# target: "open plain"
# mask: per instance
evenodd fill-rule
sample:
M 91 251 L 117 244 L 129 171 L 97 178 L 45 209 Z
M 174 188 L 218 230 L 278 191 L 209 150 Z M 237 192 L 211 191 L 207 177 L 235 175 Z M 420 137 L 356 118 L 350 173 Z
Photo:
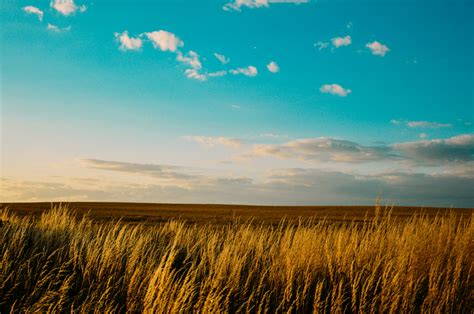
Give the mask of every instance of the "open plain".
M 149 224 L 178 219 L 189 223 L 213 223 L 222 224 L 233 222 L 238 219 L 242 222 L 251 222 L 255 224 L 277 224 L 283 219 L 302 219 L 324 220 L 334 222 L 352 221 L 359 222 L 372 218 L 376 213 L 375 206 L 261 206 L 217 204 L 172 204 L 97 202 L 73 202 L 65 203 L 53 202 L 23 203 L 0 203 L 0 209 L 7 209 L 19 216 L 29 216 L 38 217 L 44 212 L 54 207 L 63 205 L 80 216 L 87 215 L 92 219 L 98 221 L 120 220 L 124 222 L 133 223 L 143 222 Z M 387 211 L 391 210 L 391 216 L 396 218 L 407 219 L 416 214 L 422 214 L 430 217 L 447 215 L 451 213 L 461 217 L 469 218 L 473 211 L 473 208 L 449 208 L 393 206 L 381 204 L 381 208 Z
M 276 207 L 221 205 L 133 204 L 129 203 L 72 203 L 68 204 L 34 203 L 2 204 L 0 211 L 0 312 L 49 312 L 166 313 L 189 312 L 326 313 L 333 312 L 356 313 L 402 312 L 469 313 L 474 310 L 472 283 L 474 275 L 474 229 L 472 209 L 451 209 L 392 207 L 376 205 L 372 207 Z

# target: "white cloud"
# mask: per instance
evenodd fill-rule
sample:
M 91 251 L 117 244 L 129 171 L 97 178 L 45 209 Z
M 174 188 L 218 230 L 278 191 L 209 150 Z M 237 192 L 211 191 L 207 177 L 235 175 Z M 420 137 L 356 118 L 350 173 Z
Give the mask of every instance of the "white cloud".
M 424 139 L 428 137 L 428 134 L 424 133 L 420 133 L 419 136 L 420 138 Z
M 32 6 L 26 6 L 22 9 L 28 14 L 32 14 L 37 16 L 40 22 L 41 21 L 43 20 L 43 15 L 44 15 L 43 11 L 36 7 Z
M 337 84 L 325 84 L 321 86 L 320 91 L 323 93 L 328 93 L 333 95 L 337 95 L 343 97 L 345 97 L 352 92 L 350 89 L 346 89 L 341 86 Z
M 347 36 L 343 37 L 338 37 L 331 39 L 331 41 L 334 47 L 337 48 L 341 47 L 342 46 L 346 46 L 351 44 L 352 43 L 351 36 Z
M 80 159 L 81 164 L 89 168 L 113 171 L 136 174 L 141 174 L 153 177 L 167 179 L 193 179 L 195 176 L 183 173 L 181 172 L 182 168 L 177 166 L 157 164 L 143 164 L 123 162 L 102 160 L 96 159 Z
M 235 0 L 234 2 L 230 2 L 224 5 L 223 9 L 227 11 L 233 10 L 240 11 L 241 6 L 242 7 L 255 8 L 264 7 L 268 7 L 268 0 Z
M 455 173 L 439 174 L 426 174 L 414 172 L 388 172 L 372 175 L 358 175 L 336 171 L 326 171 L 312 168 L 302 169 L 291 168 L 272 170 L 254 179 L 247 177 L 229 175 L 221 176 L 204 175 L 198 176 L 192 174 L 184 168 L 150 164 L 136 164 L 122 162 L 89 160 L 82 164 L 89 171 L 95 171 L 99 174 L 106 172 L 110 174 L 129 175 L 127 179 L 117 179 L 113 178 L 97 179 L 98 175 L 91 177 L 57 177 L 48 181 L 24 181 L 16 179 L 0 178 L 0 201 L 5 202 L 32 201 L 112 201 L 160 203 L 208 203 L 233 204 L 304 205 L 324 204 L 341 205 L 364 205 L 373 204 L 376 195 L 381 193 L 385 201 L 399 205 L 422 206 L 461 206 L 472 208 L 474 201 L 473 189 L 474 177 L 459 176 Z M 147 183 L 133 182 L 132 177 Z
M 138 37 L 134 38 L 128 35 L 128 31 L 125 31 L 121 33 L 114 33 L 114 35 L 116 39 L 120 44 L 120 48 L 122 51 L 131 50 L 138 50 L 142 47 L 143 43 L 142 39 Z
M 427 161 L 432 162 L 459 161 L 474 161 L 474 134 L 465 134 L 445 139 L 440 139 L 424 140 L 394 144 L 393 147 L 407 157 L 419 162 Z
M 226 64 L 230 62 L 230 59 L 221 54 L 215 53 L 214 52 L 214 56 L 223 64 Z
M 285 135 L 273 133 L 261 133 L 263 134 L 259 134 L 259 137 L 265 138 L 276 139 L 284 138 L 288 138 L 288 135 Z
M 51 7 L 61 14 L 67 16 L 73 14 L 78 11 L 82 13 L 86 11 L 87 7 L 85 5 L 77 6 L 74 2 L 74 0 L 52 0 L 50 4 Z
M 280 71 L 280 67 L 278 65 L 275 61 L 271 61 L 267 66 L 267 68 L 270 72 L 275 73 L 279 72 Z
M 165 32 L 172 35 L 165 35 L 166 39 L 160 38 L 159 42 L 163 44 L 163 40 L 165 49 L 161 48 L 163 50 L 169 50 L 171 51 L 176 50 L 176 60 L 190 67 L 184 71 L 187 78 L 194 79 L 200 81 L 206 81 L 210 77 L 220 77 L 226 75 L 228 71 L 219 71 L 207 73 L 202 73 L 203 68 L 198 53 L 194 51 L 190 51 L 184 55 L 181 51 L 177 50 L 180 40 L 171 33 Z M 169 44 L 170 40 L 175 42 L 173 44 Z M 163 33 L 159 36 L 163 37 Z M 172 39 L 175 38 L 176 40 Z
M 60 28 L 57 26 L 49 23 L 48 22 L 47 29 L 52 31 L 55 32 L 60 32 Z
M 409 121 L 397 119 L 393 119 L 389 122 L 392 124 L 398 125 L 403 124 L 411 128 L 422 128 L 431 129 L 448 128 L 452 127 L 452 124 L 448 123 L 442 123 L 426 121 Z
M 228 3 L 223 6 L 224 11 L 232 11 L 230 10 L 240 11 L 241 7 L 254 8 L 268 7 L 270 4 L 287 3 L 300 4 L 309 2 L 309 0 L 235 0 L 233 1 Z
M 244 159 L 266 156 L 292 160 L 303 160 L 317 163 L 324 162 L 335 162 L 352 163 L 385 161 L 410 162 L 414 165 L 445 166 L 453 163 L 458 164 L 470 163 L 474 162 L 474 134 L 464 134 L 445 139 L 425 139 L 409 142 L 404 142 L 388 145 L 382 144 L 369 146 L 346 140 L 322 137 L 318 138 L 297 139 L 281 144 L 261 144 L 253 145 L 251 151 L 240 156 Z M 426 137 L 423 133 L 419 136 Z
M 320 41 L 316 43 L 315 42 L 314 47 L 318 47 L 319 50 L 322 50 L 328 47 L 329 43 Z
M 170 32 L 162 30 L 159 31 L 145 32 L 134 38 L 129 36 L 127 31 L 120 33 L 114 33 L 115 37 L 120 44 L 120 49 L 124 51 L 129 50 L 138 50 L 142 48 L 144 42 L 142 38 L 145 37 L 152 42 L 154 48 L 163 51 L 170 51 L 176 53 L 176 60 L 188 67 L 184 72 L 185 76 L 188 78 L 200 81 L 205 81 L 210 77 L 220 77 L 225 75 L 230 72 L 224 70 L 220 71 L 210 72 L 204 71 L 200 58 L 197 52 L 191 50 L 185 54 L 178 49 L 184 45 L 183 41 L 174 34 Z M 257 69 L 250 65 L 249 67 L 232 70 L 232 74 L 242 74 L 250 76 L 254 76 L 257 75 Z M 216 53 L 213 55 L 223 63 L 229 62 L 229 59 L 222 55 Z
M 474 177 L 459 176 L 455 173 L 439 174 L 426 174 L 414 172 L 388 172 L 372 175 L 358 175 L 336 171 L 326 171 L 312 168 L 300 169 L 291 168 L 272 170 L 255 179 L 232 175 L 218 176 L 206 175 L 196 176 L 185 168 L 154 164 L 145 164 L 92 160 L 84 160 L 83 167 L 90 171 L 95 171 L 99 174 L 106 172 L 110 174 L 129 175 L 127 179 L 123 179 L 88 177 L 57 177 L 48 181 L 25 181 L 14 179 L 0 178 L 0 202 L 37 201 L 112 201 L 162 203 L 211 203 L 229 204 L 234 203 L 281 205 L 312 205 L 316 204 L 351 205 L 364 205 L 373 204 L 376 195 L 381 193 L 385 201 L 399 205 L 422 206 L 461 206 L 472 208 L 474 201 L 473 189 Z M 133 182 L 132 177 L 147 183 Z
M 185 72 L 186 77 L 197 80 L 201 81 L 205 81 L 207 80 L 207 76 L 204 74 L 198 73 L 200 72 L 196 69 L 192 68 L 188 69 L 186 69 Z
M 201 73 L 202 65 L 199 59 L 199 55 L 194 51 L 190 51 L 184 56 L 179 50 L 177 53 L 177 61 L 181 62 L 191 67 L 185 70 L 185 75 L 189 78 L 194 79 L 200 81 L 206 81 L 208 77 L 216 77 L 225 75 L 228 72 L 224 71 L 221 71 L 209 73 Z
M 174 34 L 163 30 L 149 32 L 143 33 L 147 38 L 152 41 L 154 48 L 158 48 L 164 51 L 169 51 L 174 52 L 180 47 L 184 45 L 183 41 Z
M 252 77 L 256 76 L 258 73 L 258 71 L 256 67 L 252 66 L 247 66 L 249 67 L 233 69 L 229 71 L 231 74 L 235 75 L 242 74 L 247 76 Z
M 223 76 L 227 74 L 227 71 L 223 70 L 222 71 L 218 71 L 209 73 L 206 75 L 209 77 L 219 77 Z
M 374 41 L 374 42 L 366 44 L 366 47 L 371 50 L 372 54 L 382 56 L 382 57 L 385 56 L 386 53 L 390 51 L 390 49 L 385 45 L 377 41 Z
M 355 163 L 384 160 L 392 157 L 390 153 L 390 147 L 384 146 L 366 146 L 350 141 L 323 137 L 319 138 L 298 139 L 282 144 L 260 144 L 254 145 L 250 153 L 244 154 L 243 159 L 261 156 L 270 156 L 285 159 L 291 159 L 304 160 L 316 162 L 338 162 Z
M 202 65 L 199 59 L 199 55 L 195 52 L 194 51 L 190 51 L 185 55 L 184 55 L 179 51 L 178 50 L 176 60 L 183 63 L 188 65 L 189 66 L 193 69 L 199 70 L 202 69 Z
M 447 128 L 452 127 L 452 125 L 447 123 L 443 123 L 424 121 L 410 121 L 406 124 L 411 128 L 430 128 L 434 129 L 441 128 Z
M 192 141 L 206 147 L 213 147 L 221 145 L 222 146 L 230 147 L 234 148 L 238 148 L 244 143 L 243 140 L 234 138 L 222 137 L 217 137 L 197 136 L 183 136 L 182 138 L 188 141 Z
M 49 30 L 57 33 L 69 31 L 71 28 L 71 26 L 66 27 L 62 28 L 59 27 L 55 25 L 48 23 L 47 28 Z

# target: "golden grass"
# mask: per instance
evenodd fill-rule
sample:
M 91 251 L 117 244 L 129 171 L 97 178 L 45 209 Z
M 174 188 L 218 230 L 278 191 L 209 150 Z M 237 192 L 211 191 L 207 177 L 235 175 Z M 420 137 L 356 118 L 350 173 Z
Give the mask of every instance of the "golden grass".
M 80 312 L 258 312 L 451 312 L 469 313 L 473 311 L 473 216 L 461 219 L 453 215 L 433 217 L 417 216 L 399 221 L 379 207 L 376 216 L 362 223 L 333 224 L 327 221 L 308 219 L 282 222 L 276 227 L 237 222 L 224 226 L 208 224 L 187 224 L 181 221 L 172 221 L 156 225 L 126 224 L 119 221 L 95 223 L 86 216 L 79 218 L 65 208 L 56 207 L 42 214 L 40 218 L 18 217 L 5 210 L 1 210 L 0 245 L 0 311 L 41 312 L 75 311 Z

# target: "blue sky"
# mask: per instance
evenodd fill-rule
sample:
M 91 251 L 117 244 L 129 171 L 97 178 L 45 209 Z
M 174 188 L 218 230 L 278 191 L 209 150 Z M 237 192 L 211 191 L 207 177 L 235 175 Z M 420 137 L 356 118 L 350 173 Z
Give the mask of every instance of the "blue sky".
M 473 137 L 473 52 L 474 6 L 472 1 L 294 1 L 248 0 L 226 1 L 30 1 L 2 1 L 0 15 L 2 27 L 1 54 L 1 186 L 4 200 L 120 200 L 165 202 L 219 202 L 273 204 L 371 204 L 377 195 L 397 204 L 474 206 Z

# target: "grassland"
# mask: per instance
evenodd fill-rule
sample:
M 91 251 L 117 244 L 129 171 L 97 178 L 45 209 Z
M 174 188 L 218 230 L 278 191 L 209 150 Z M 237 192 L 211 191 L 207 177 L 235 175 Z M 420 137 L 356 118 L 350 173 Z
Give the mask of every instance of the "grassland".
M 163 205 L 159 211 L 154 204 L 138 206 L 135 211 L 106 204 L 90 206 L 85 203 L 72 203 L 69 209 L 59 206 L 45 211 L 45 207 L 21 204 L 1 208 L 0 249 L 0 312 L 70 312 L 213 312 L 442 312 L 473 313 L 474 235 L 472 210 L 453 210 L 425 209 L 424 215 L 414 215 L 411 208 L 344 208 L 337 212 L 335 208 L 285 208 L 224 207 L 194 206 L 195 210 L 187 213 L 192 207 Z
M 376 214 L 375 206 L 263 206 L 241 205 L 207 204 L 170 204 L 138 203 L 92 202 L 71 202 L 66 205 L 79 216 L 87 215 L 90 219 L 100 222 L 107 222 L 111 220 L 120 218 L 122 222 L 154 224 L 178 219 L 190 223 L 201 223 L 226 224 L 233 223 L 237 217 L 244 222 L 250 221 L 254 224 L 276 225 L 283 219 L 314 219 L 319 220 L 324 219 L 333 223 L 337 223 L 351 221 L 362 222 L 368 218 L 373 218 Z M 391 216 L 398 219 L 409 219 L 416 213 L 422 213 L 429 217 L 453 213 L 459 216 L 469 217 L 474 209 L 468 208 L 447 208 L 396 206 L 391 206 Z M 57 202 L 42 202 L 40 203 L 0 203 L 0 210 L 7 208 L 18 216 L 38 217 L 52 207 L 63 205 Z

